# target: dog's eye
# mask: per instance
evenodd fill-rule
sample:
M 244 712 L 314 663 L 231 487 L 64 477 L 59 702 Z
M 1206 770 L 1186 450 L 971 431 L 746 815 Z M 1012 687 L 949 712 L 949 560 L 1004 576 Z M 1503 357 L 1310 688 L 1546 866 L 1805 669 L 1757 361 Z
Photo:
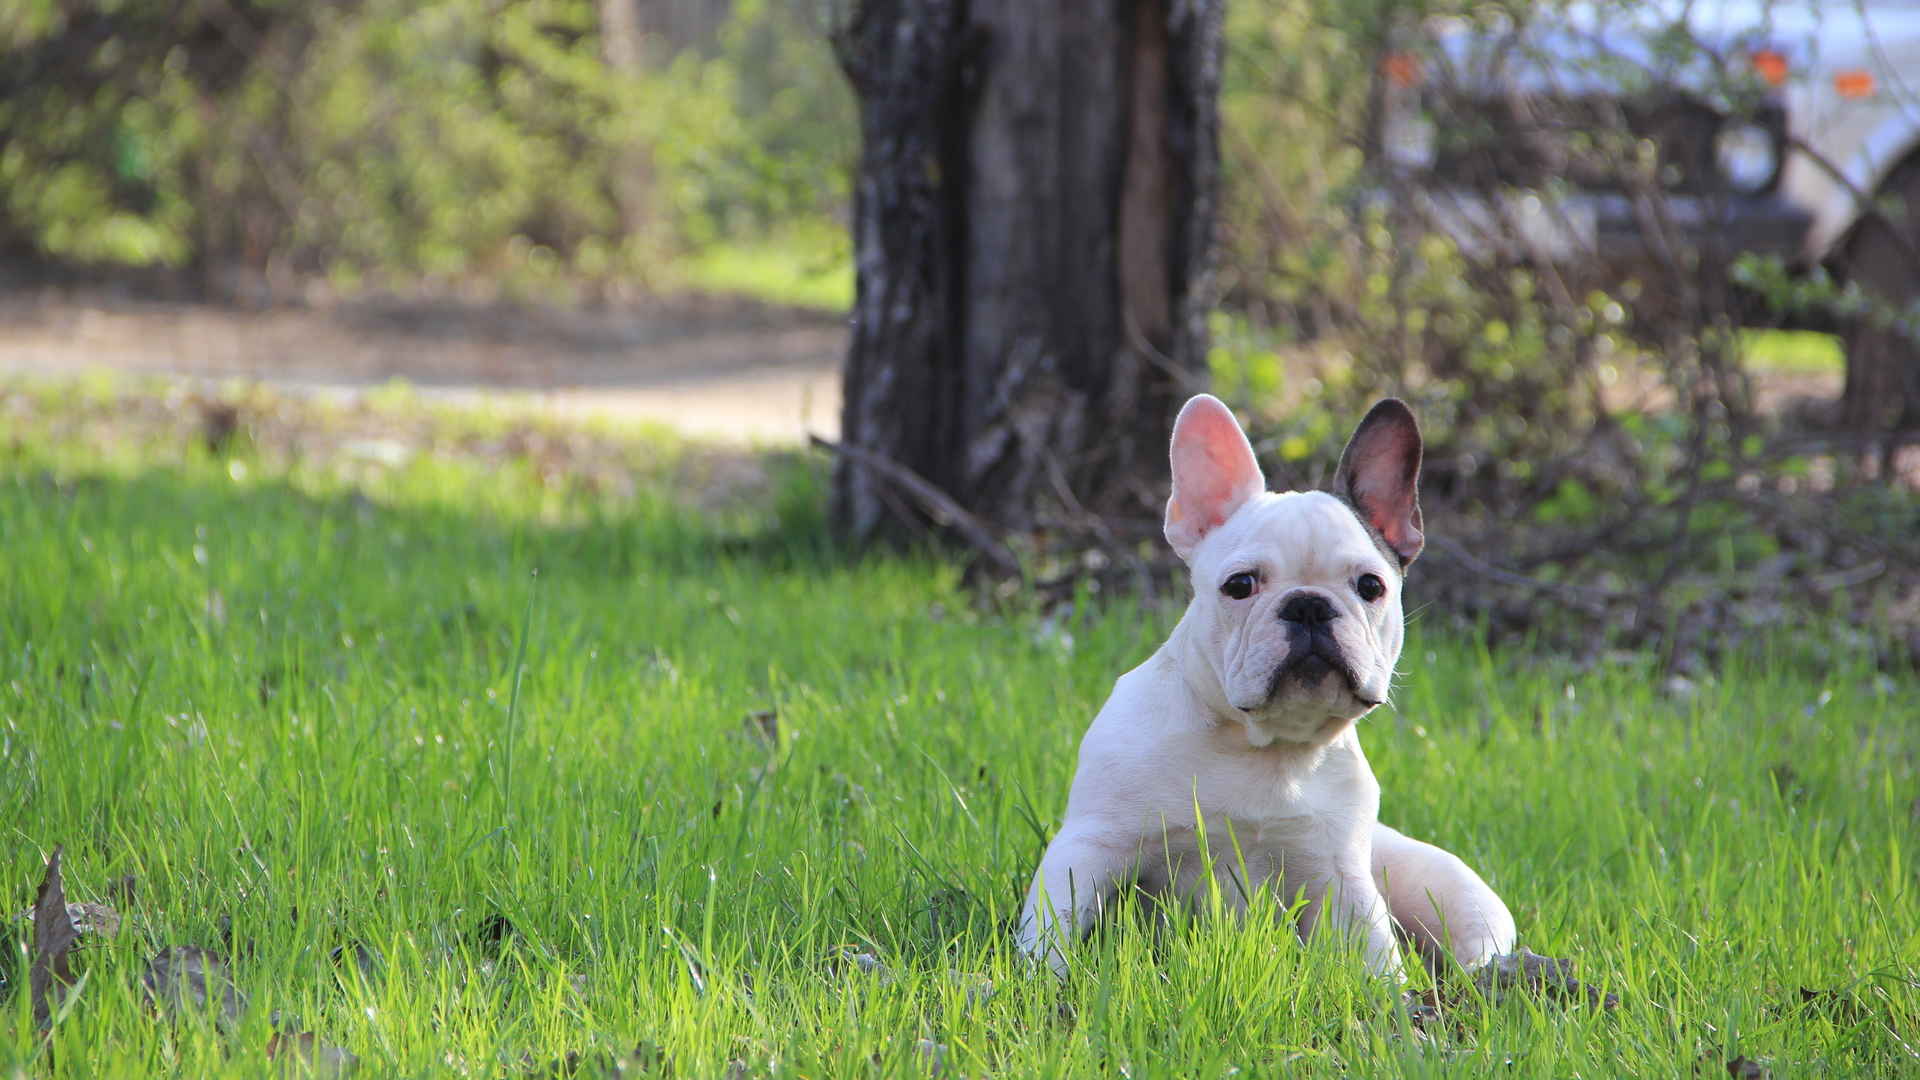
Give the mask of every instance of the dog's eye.
M 1257 577 L 1251 572 L 1240 572 L 1229 577 L 1223 584 L 1221 588 L 1222 593 L 1230 598 L 1237 600 L 1244 600 L 1253 594 L 1257 586 Z
M 1386 591 L 1386 586 L 1384 582 L 1378 575 L 1369 573 L 1359 576 L 1355 583 L 1356 591 L 1363 601 L 1372 602 L 1382 597 Z

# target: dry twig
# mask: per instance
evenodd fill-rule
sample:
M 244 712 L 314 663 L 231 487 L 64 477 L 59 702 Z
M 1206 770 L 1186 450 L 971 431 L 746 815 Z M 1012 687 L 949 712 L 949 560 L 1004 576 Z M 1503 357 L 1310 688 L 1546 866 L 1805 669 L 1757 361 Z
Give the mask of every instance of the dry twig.
M 950 527 L 997 570 L 1015 577 L 1022 576 L 1021 566 L 1012 552 L 996 538 L 991 527 L 963 508 L 941 489 L 912 470 L 884 456 L 863 448 L 811 436 L 812 445 L 848 459 L 857 465 L 873 470 L 917 501 L 929 516 Z

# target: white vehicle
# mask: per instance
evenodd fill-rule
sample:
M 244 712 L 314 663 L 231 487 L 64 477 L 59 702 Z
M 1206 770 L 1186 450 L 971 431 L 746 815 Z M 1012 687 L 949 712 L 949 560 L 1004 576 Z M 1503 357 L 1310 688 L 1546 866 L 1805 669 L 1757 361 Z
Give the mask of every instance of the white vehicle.
M 1919 365 L 1920 241 L 1920 0 L 1662 0 L 1656 3 L 1578 3 L 1540 11 L 1525 25 L 1434 20 L 1409 51 L 1391 54 L 1383 66 L 1378 154 L 1397 176 L 1396 192 L 1471 254 L 1613 268 L 1671 252 L 1676 239 L 1718 262 L 1750 250 L 1778 254 L 1796 271 L 1825 266 L 1907 316 L 1905 325 L 1855 320 L 1848 346 L 1904 349 L 1906 365 Z

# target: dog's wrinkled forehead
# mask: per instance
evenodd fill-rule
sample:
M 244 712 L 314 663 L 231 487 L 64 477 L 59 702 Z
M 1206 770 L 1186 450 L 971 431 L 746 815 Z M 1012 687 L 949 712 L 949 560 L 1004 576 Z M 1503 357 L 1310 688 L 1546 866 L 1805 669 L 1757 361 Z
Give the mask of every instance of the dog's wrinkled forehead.
M 1263 493 L 1252 499 L 1200 545 L 1194 561 L 1195 573 L 1232 572 L 1242 568 L 1240 564 L 1269 566 L 1295 580 L 1344 575 L 1362 563 L 1399 576 L 1396 562 L 1344 501 L 1326 492 Z

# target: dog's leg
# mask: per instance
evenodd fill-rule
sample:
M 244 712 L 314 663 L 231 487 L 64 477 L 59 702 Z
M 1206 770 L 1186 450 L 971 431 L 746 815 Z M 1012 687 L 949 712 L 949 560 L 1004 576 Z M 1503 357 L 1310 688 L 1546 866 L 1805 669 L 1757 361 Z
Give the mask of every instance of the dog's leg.
M 1495 892 L 1457 857 L 1433 845 L 1410 838 L 1385 825 L 1376 825 L 1373 842 L 1373 875 L 1394 919 L 1415 942 L 1428 964 L 1437 968 L 1448 957 L 1470 971 L 1513 949 L 1516 935 L 1513 917 Z
M 1299 929 L 1303 938 L 1313 934 L 1324 919 L 1335 932 L 1349 934 L 1364 944 L 1367 969 L 1377 975 L 1400 978 L 1402 965 L 1388 906 L 1364 862 L 1351 866 L 1336 865 L 1333 876 L 1322 885 L 1308 887 L 1306 908 L 1302 913 Z
M 1035 875 L 1024 905 L 1017 938 L 1020 951 L 1035 962 L 1044 960 L 1057 976 L 1066 974 L 1066 950 L 1092 927 L 1101 910 L 1115 895 L 1122 880 L 1136 858 L 1135 845 L 1120 844 L 1092 830 L 1069 827 L 1054 836 Z

